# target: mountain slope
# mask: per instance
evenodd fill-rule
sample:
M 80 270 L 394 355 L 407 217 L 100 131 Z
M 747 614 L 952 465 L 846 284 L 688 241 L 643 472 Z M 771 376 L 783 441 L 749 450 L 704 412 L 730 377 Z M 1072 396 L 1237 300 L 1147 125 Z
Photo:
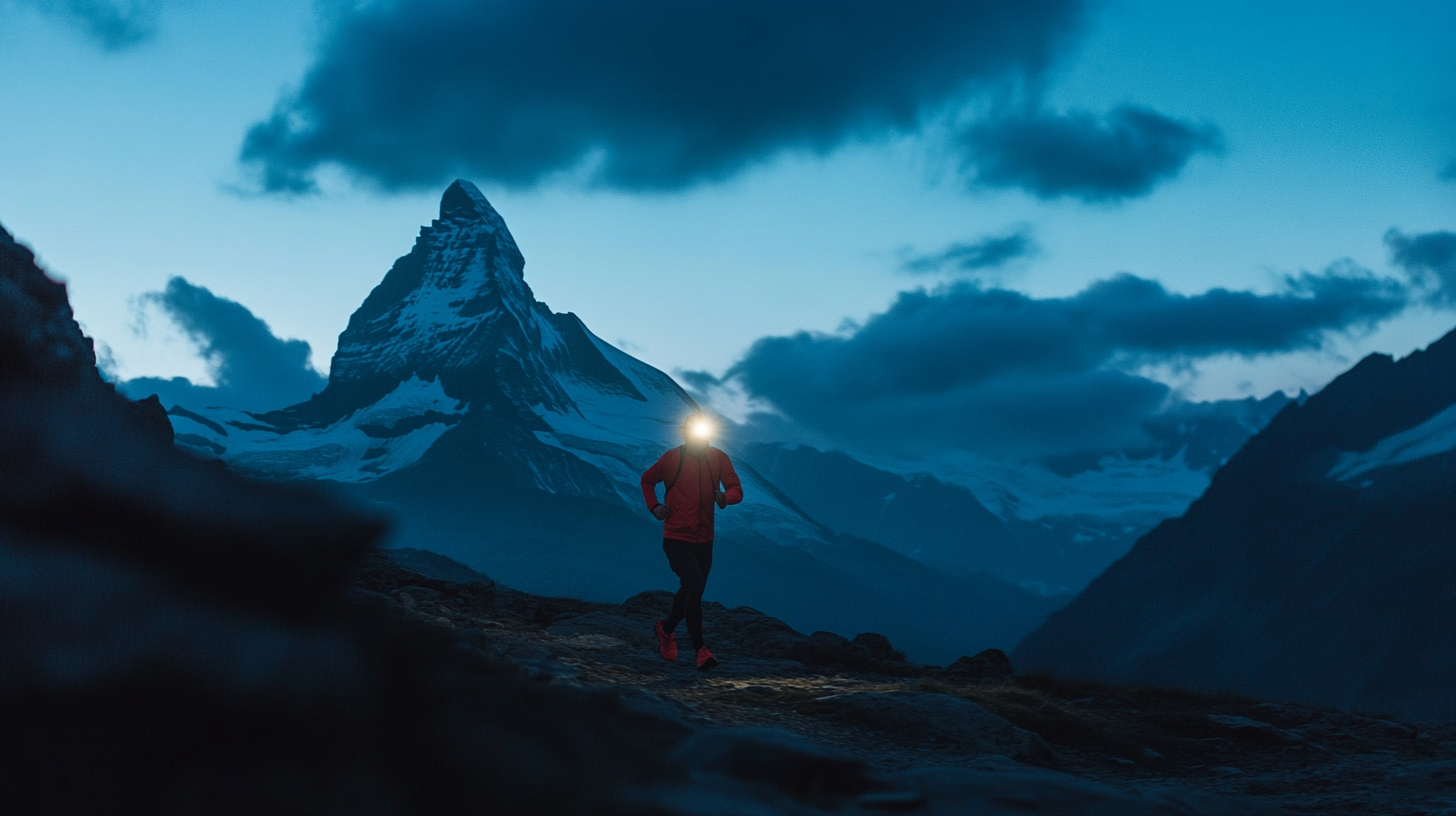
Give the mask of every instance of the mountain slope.
M 806 445 L 788 446 L 754 443 L 744 447 L 741 457 L 786 491 L 798 507 L 837 531 L 882 543 L 901 553 L 932 565 L 961 572 L 993 572 L 1004 565 L 1012 557 L 1010 536 L 1004 525 L 965 488 L 948 485 L 926 474 L 903 476 L 874 468 L 838 451 L 822 452 Z
M 1456 718 L 1456 693 L 1450 682 L 1456 659 L 1456 503 L 1456 336 L 1454 332 L 1400 362 L 1372 354 L 1301 406 L 1289 405 L 1216 474 L 1209 489 L 1182 517 L 1165 522 L 1142 539 L 1066 609 L 1054 615 L 1015 650 L 1019 665 L 1122 682 L 1173 684 L 1386 712 L 1422 719 Z
M 396 522 L 393 544 L 442 552 L 511 585 L 534 592 L 612 601 L 674 582 L 660 550 L 661 529 L 644 509 L 638 476 L 665 450 L 681 442 L 676 428 L 698 406 L 670 377 L 595 337 L 574 314 L 556 314 L 534 297 L 523 276 L 524 259 L 500 216 L 473 185 L 458 180 L 443 194 L 439 218 L 423 229 L 411 252 L 397 261 L 342 332 L 327 386 L 307 402 L 264 414 L 197 406 L 174 406 L 170 412 L 179 443 L 254 476 L 279 480 L 323 480 L 389 511 Z M 709 595 L 759 607 L 802 628 L 844 628 L 888 634 L 919 659 L 949 659 L 989 647 L 1007 648 L 1044 617 L 1056 603 L 989 577 L 953 578 L 871 542 L 837 534 L 806 514 L 745 461 L 745 501 L 718 515 L 718 547 Z

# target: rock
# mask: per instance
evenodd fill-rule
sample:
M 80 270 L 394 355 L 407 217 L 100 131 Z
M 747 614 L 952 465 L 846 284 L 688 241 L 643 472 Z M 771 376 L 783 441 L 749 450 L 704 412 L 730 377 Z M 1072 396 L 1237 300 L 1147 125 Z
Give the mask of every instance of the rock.
M 909 782 L 924 796 L 926 804 L 912 812 L 926 816 L 973 814 L 980 816 L 1020 816 L 1024 814 L 1077 814 L 1081 816 L 1228 816 L 1239 814 L 1270 814 L 1284 812 L 1248 799 L 1205 795 L 1177 789 L 1120 790 L 1100 783 L 1061 773 L 992 757 L 967 768 L 940 767 L 919 769 L 896 775 L 894 782 Z
M 666 616 L 670 610 L 673 603 L 674 593 L 669 591 L 661 590 L 652 590 L 639 593 L 623 601 L 622 607 L 629 612 L 653 615 L 658 618 Z
M 605 636 L 626 644 L 632 644 L 646 653 L 655 654 L 657 646 L 653 630 L 650 624 L 607 612 L 591 612 L 586 614 L 574 616 L 552 624 L 547 628 L 551 633 L 560 635 Z
M 1304 741 L 1304 736 L 1296 731 L 1281 729 L 1269 723 L 1240 716 L 1209 714 L 1206 718 L 1237 740 L 1272 743 L 1292 744 Z
M 1316 716 L 1316 712 L 1303 706 L 1277 702 L 1256 703 L 1253 707 L 1268 722 L 1282 728 L 1296 728 L 1310 723 Z
M 454 606 L 477 611 L 487 611 L 495 601 L 498 589 L 493 581 L 484 582 L 473 580 L 464 583 L 429 577 L 401 566 L 387 554 L 365 557 L 358 570 L 358 580 L 369 590 L 397 597 L 407 592 L 413 601 L 425 600 L 431 603 L 443 602 Z M 481 575 L 471 570 L 470 575 Z
M 962 656 L 945 668 L 935 673 L 935 677 L 952 681 L 973 682 L 1001 681 L 1010 678 L 1016 673 L 1010 660 L 1002 650 L 992 648 L 984 650 L 973 656 Z
M 158 444 L 170 445 L 174 442 L 175 434 L 166 410 L 156 393 L 142 399 L 122 403 L 123 409 L 132 417 L 135 425 L 153 438 Z
M 737 780 L 765 784 L 795 800 L 819 807 L 831 807 L 845 799 L 886 787 L 873 778 L 866 763 L 852 755 L 812 743 L 791 732 L 766 728 L 721 728 L 701 732 L 686 740 L 674 750 L 672 756 L 699 774 L 720 774 Z
M 22 381 L 33 384 L 101 384 L 92 343 L 82 332 L 75 320 L 67 298 L 65 285 L 50 278 L 35 264 L 33 251 L 19 243 L 0 225 L 0 381 L 7 385 Z
M 815 631 L 808 637 L 817 643 L 822 644 L 832 649 L 843 649 L 849 646 L 850 640 L 838 634 L 826 631 Z
M 446 556 L 427 550 L 412 548 L 393 548 L 382 551 L 382 555 L 406 569 L 430 578 L 462 584 L 495 584 L 492 579 L 468 566 Z
M 905 655 L 901 652 L 894 649 L 888 638 L 883 635 L 875 633 L 860 633 L 851 642 L 851 646 L 865 654 L 873 660 L 895 662 L 905 662 Z
M 946 694 L 919 692 L 893 691 L 889 692 L 851 692 L 812 699 L 797 706 L 802 713 L 827 717 L 846 723 L 890 731 L 908 732 L 924 738 L 942 741 L 960 750 L 1003 755 L 1021 762 L 1045 766 L 1055 766 L 1055 758 L 1051 750 L 1039 736 L 1020 728 L 976 703 Z

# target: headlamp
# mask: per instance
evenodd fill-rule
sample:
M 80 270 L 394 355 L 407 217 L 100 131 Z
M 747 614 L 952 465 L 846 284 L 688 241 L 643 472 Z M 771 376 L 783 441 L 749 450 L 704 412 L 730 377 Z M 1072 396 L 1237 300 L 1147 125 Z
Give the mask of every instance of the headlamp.
M 684 423 L 682 429 L 684 436 L 693 439 L 709 439 L 715 430 L 714 425 L 708 418 L 701 416 L 691 416 Z

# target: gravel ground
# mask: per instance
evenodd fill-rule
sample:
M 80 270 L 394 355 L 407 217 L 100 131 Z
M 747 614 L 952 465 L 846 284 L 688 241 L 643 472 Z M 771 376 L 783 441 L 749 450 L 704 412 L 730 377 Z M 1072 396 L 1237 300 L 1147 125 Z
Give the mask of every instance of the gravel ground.
M 1456 724 L 1412 724 L 1336 710 L 1174 690 L 1120 687 L 1015 674 L 970 677 L 948 673 L 945 667 L 912 665 L 874 636 L 850 640 L 825 633 L 807 636 L 756 610 L 705 603 L 705 631 L 721 665 L 708 673 L 694 670 L 682 629 L 681 657 L 672 664 L 658 657 L 652 625 L 671 603 L 667 591 L 646 592 L 617 605 L 536 596 L 512 590 L 426 578 L 379 557 L 363 568 L 353 593 L 396 608 L 400 614 L 450 628 L 462 642 L 520 666 L 549 683 L 632 688 L 642 704 L 695 726 L 763 726 L 790 730 L 814 742 L 846 751 L 889 773 L 942 765 L 971 767 L 986 760 L 986 750 L 945 738 L 941 729 L 855 722 L 824 716 L 810 701 L 833 695 L 875 692 L 913 701 L 944 693 L 977 703 L 1041 738 L 1052 750 L 1046 766 L 1128 791 L 1187 790 L 1237 797 L 1292 812 L 1456 813 Z

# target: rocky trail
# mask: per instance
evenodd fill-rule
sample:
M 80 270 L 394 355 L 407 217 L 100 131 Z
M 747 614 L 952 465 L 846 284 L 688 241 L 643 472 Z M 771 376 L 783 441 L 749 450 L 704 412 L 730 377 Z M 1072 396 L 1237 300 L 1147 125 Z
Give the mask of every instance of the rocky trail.
M 457 582 L 428 577 L 378 555 L 365 562 L 351 592 L 399 615 L 452 631 L 458 643 L 507 663 L 543 684 L 613 688 L 640 709 L 708 734 L 727 726 L 787 730 L 827 756 L 854 757 L 872 774 L 905 787 L 856 803 L 867 810 L 951 811 L 971 787 L 980 806 L 999 801 L 1010 812 L 1132 812 L 1365 812 L 1389 814 L 1456 813 L 1456 724 L 1420 726 L 1335 710 L 1168 689 L 1121 687 L 1016 673 L 1004 655 L 994 649 L 944 667 L 911 665 L 880 635 L 803 634 L 754 609 L 705 603 L 705 632 L 722 665 L 707 673 L 694 670 L 682 632 L 682 657 L 672 664 L 657 656 L 651 625 L 671 605 L 668 591 L 643 592 L 618 605 L 537 596 L 478 581 Z M 423 552 L 393 553 L 395 559 L 418 566 Z M 979 784 L 945 769 L 976 772 Z M 1006 791 L 986 781 L 1000 778 Z

